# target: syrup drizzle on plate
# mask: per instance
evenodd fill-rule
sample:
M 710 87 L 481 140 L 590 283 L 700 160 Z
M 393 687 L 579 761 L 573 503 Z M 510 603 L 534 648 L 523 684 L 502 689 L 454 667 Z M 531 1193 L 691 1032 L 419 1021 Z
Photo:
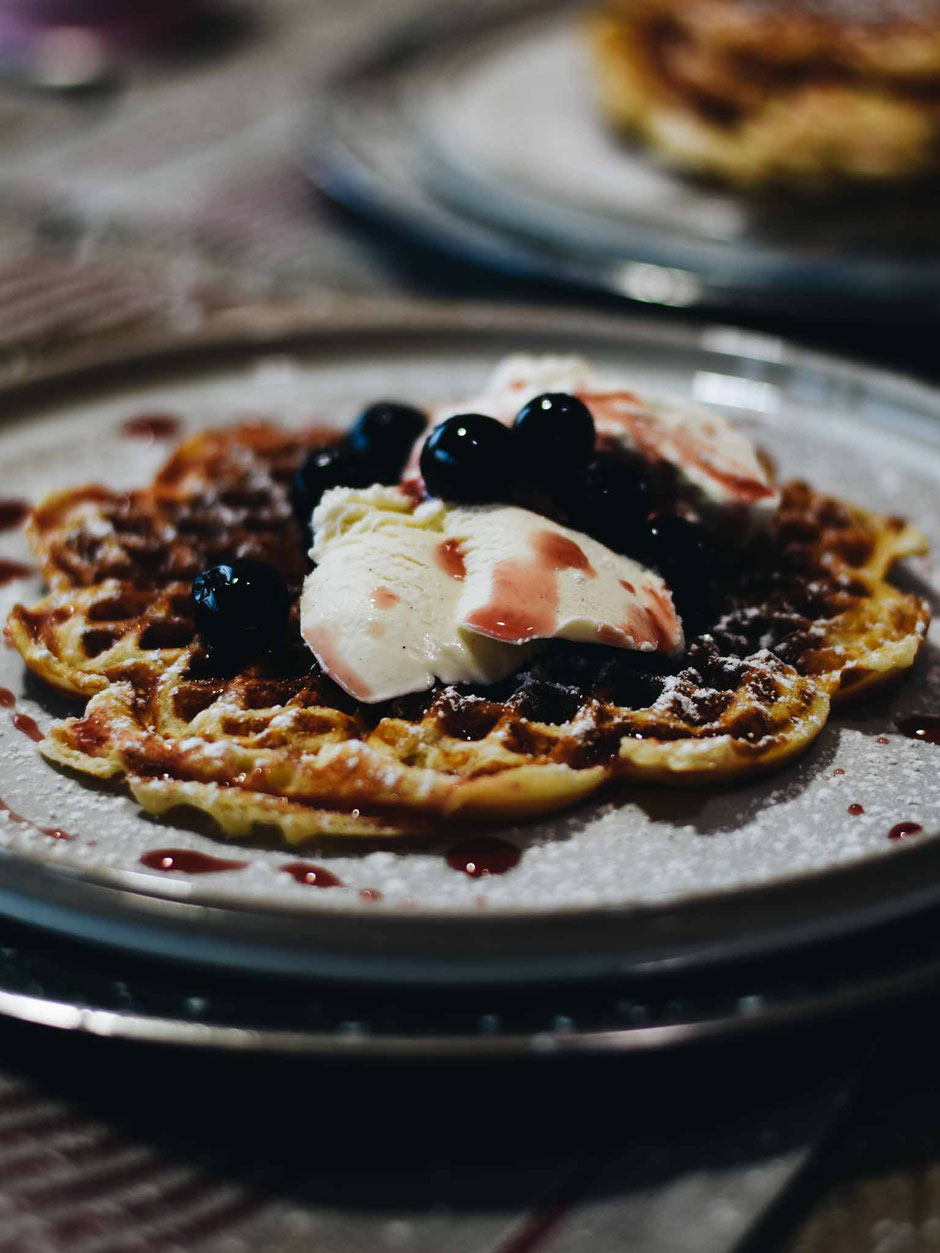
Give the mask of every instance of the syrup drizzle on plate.
M 296 861 L 281 865 L 280 870 L 290 875 L 296 882 L 314 887 L 322 888 L 339 887 L 343 886 L 342 881 L 334 874 L 323 867 L 301 861 Z
M 21 578 L 27 577 L 33 573 L 33 567 L 18 561 L 7 559 L 0 559 L 0 586 Z
M 17 730 L 26 735 L 35 742 L 40 742 L 44 739 L 44 735 L 33 718 L 25 713 L 18 712 L 13 714 L 11 720 L 13 725 Z
M 462 872 L 473 878 L 479 878 L 506 873 L 520 862 L 523 853 L 516 845 L 498 837 L 482 836 L 477 838 L 462 841 L 452 846 L 445 854 L 446 862 L 451 868 Z
M 6 813 L 11 821 L 19 825 L 26 826 L 39 833 L 53 839 L 65 841 L 72 839 L 73 837 L 58 827 L 41 827 L 11 808 L 4 800 L 0 797 L 0 812 Z
M 918 714 L 897 720 L 895 725 L 899 733 L 907 737 L 940 746 L 940 716 L 922 714 Z
M 134 438 L 159 439 L 169 439 L 173 437 L 179 432 L 181 424 L 179 418 L 171 414 L 157 413 L 149 414 L 145 413 L 127 419 L 121 426 L 121 433 L 126 436 Z
M 922 825 L 918 823 L 909 821 L 907 822 L 901 822 L 892 827 L 888 833 L 888 840 L 897 840 L 904 839 L 910 836 L 920 834 L 923 830 Z
M 150 850 L 141 856 L 140 862 L 149 868 L 167 872 L 174 871 L 191 874 L 219 873 L 225 871 L 243 869 L 249 862 L 217 857 L 196 850 L 176 848 Z
M 0 500 L 0 531 L 12 530 L 21 525 L 28 515 L 31 507 L 27 501 L 18 499 L 4 498 Z

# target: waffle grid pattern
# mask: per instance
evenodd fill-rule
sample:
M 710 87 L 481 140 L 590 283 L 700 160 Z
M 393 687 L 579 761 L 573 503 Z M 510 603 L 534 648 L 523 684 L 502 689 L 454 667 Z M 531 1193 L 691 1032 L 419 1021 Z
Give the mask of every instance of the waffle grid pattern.
M 232 837 L 270 827 L 292 842 L 324 834 L 382 836 L 429 831 L 441 819 L 527 818 L 573 803 L 615 778 L 675 784 L 710 782 L 777 767 L 809 744 L 828 718 L 831 700 L 862 690 L 913 663 L 927 627 L 926 607 L 883 581 L 894 561 L 924 547 L 919 534 L 898 520 L 877 518 L 790 484 L 774 531 L 747 563 L 747 575 L 728 591 L 719 624 L 691 644 L 678 672 L 669 663 L 599 647 L 553 646 L 499 688 L 476 692 L 445 688 L 378 707 L 359 706 L 320 672 L 299 639 L 271 664 L 222 675 L 195 640 L 188 604 L 189 581 L 202 566 L 233 555 L 259 557 L 280 567 L 296 598 L 304 572 L 303 546 L 287 505 L 286 484 L 305 447 L 323 438 L 320 431 L 299 438 L 258 424 L 200 436 L 181 445 L 148 489 L 123 495 L 86 487 L 51 497 L 37 507 L 29 531 L 51 593 L 34 608 L 15 607 L 6 630 L 31 669 L 63 691 L 90 698 L 83 715 L 54 724 L 42 748 L 51 760 L 97 778 L 124 776 L 136 799 L 152 813 L 187 805 L 208 814 Z

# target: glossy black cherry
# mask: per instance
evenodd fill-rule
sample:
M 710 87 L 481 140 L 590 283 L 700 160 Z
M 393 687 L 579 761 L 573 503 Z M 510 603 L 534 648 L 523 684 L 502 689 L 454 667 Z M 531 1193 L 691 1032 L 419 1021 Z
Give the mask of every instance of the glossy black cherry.
M 639 459 L 627 459 L 606 455 L 593 459 L 582 476 L 569 486 L 570 524 L 617 552 L 634 554 L 645 545 L 647 533 L 647 520 L 651 504 L 649 488 L 642 463 Z
M 191 586 L 195 626 L 205 646 L 212 652 L 238 659 L 256 657 L 282 645 L 290 607 L 289 593 L 283 575 L 268 563 L 250 559 L 238 559 L 229 563 L 211 567 L 198 575 Z
M 576 397 L 565 393 L 546 393 L 535 397 L 524 405 L 515 418 L 513 430 L 519 445 L 522 470 L 529 477 L 550 485 L 568 480 L 583 473 L 594 451 L 596 434 L 593 418 L 586 405 Z
M 461 503 L 501 502 L 507 500 L 516 484 L 518 476 L 517 445 L 513 432 L 495 419 L 479 414 L 464 414 L 450 418 L 435 428 L 424 442 L 420 457 L 420 471 L 429 494 L 445 500 Z
M 347 436 L 347 446 L 352 452 L 373 465 L 377 472 L 376 482 L 391 483 L 399 479 L 415 443 L 427 427 L 426 415 L 414 407 L 400 403 L 383 401 L 371 405 L 363 412 Z
M 306 456 L 295 474 L 290 487 L 290 503 L 298 524 L 305 529 L 309 527 L 311 514 L 327 490 L 336 487 L 364 487 L 381 480 L 377 477 L 372 463 L 358 455 L 345 443 L 331 443 L 311 450 Z M 386 481 L 394 481 L 396 474 Z

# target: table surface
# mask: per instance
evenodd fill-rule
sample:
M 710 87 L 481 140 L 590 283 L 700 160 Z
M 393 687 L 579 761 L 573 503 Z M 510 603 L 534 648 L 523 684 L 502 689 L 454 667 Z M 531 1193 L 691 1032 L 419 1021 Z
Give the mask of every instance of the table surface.
M 786 1037 L 656 1059 L 484 1066 L 344 1066 L 163 1052 L 0 1023 L 0 1249 L 343 1249 L 612 1251 L 623 1249 L 722 1253 L 744 1241 L 756 1253 L 893 1253 L 940 1248 L 940 1094 L 935 1078 L 937 1029 L 931 1001 Z M 9 83 L 0 94 L 0 376 L 18 373 L 30 361 L 155 322 L 197 320 L 204 308 L 287 297 L 317 303 L 388 296 L 561 301 L 558 294 L 406 248 L 315 198 L 294 161 L 309 87 L 358 42 L 423 11 L 426 0 L 267 0 L 233 6 L 214 20 L 202 48 L 137 59 L 100 91 L 49 95 Z M 887 324 L 852 328 L 774 324 L 771 330 L 938 378 L 932 335 L 892 330 Z M 798 1183 L 754 1227 L 755 1217 L 799 1174 Z M 589 302 L 568 296 L 573 311 Z

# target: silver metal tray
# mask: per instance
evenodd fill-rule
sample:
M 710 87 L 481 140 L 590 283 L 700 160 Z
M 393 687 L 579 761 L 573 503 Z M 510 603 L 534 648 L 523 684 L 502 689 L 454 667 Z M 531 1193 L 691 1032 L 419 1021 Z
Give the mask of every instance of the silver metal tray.
M 268 847 L 242 847 L 248 869 L 189 879 L 146 869 L 138 860 L 146 850 L 180 846 L 227 854 L 230 844 L 144 817 L 128 797 L 55 772 L 0 710 L 0 796 L 36 828 L 0 820 L 0 915 L 133 951 L 277 975 L 439 984 L 654 975 L 792 947 L 911 915 L 940 900 L 940 839 L 887 840 L 889 827 L 905 819 L 936 829 L 940 787 L 934 747 L 894 734 L 896 717 L 937 708 L 940 674 L 935 647 L 928 643 L 925 661 L 895 692 L 833 720 L 809 755 L 777 776 L 736 788 L 678 794 L 651 788 L 502 834 L 523 848 L 521 864 L 504 876 L 473 880 L 448 868 L 441 854 L 449 840 L 380 847 L 336 843 L 303 850 L 348 886 L 324 891 L 297 884 L 279 869 L 289 857 Z M 534 309 L 396 305 L 322 310 L 249 310 L 101 359 L 10 383 L 1 391 L 0 496 L 30 496 L 90 477 L 125 486 L 146 481 L 167 448 L 120 436 L 121 423 L 142 411 L 177 412 L 188 430 L 262 413 L 283 422 L 346 421 L 369 399 L 393 394 L 423 403 L 473 393 L 498 356 L 513 349 L 580 352 L 635 376 L 637 389 L 692 396 L 723 406 L 775 456 L 784 475 L 796 474 L 877 508 L 905 510 L 940 544 L 940 394 L 912 382 L 725 327 L 687 328 L 649 319 L 589 317 Z M 17 693 L 17 708 L 43 725 L 58 708 L 11 650 L 1 650 L 0 685 Z M 39 589 L 27 581 L 0 588 L 0 612 Z M 938 575 L 927 559 L 906 574 L 932 595 Z M 0 556 L 25 556 L 19 536 L 0 536 Z M 36 829 L 54 825 L 72 833 L 71 842 L 51 840 Z M 380 902 L 360 899 L 365 887 L 381 891 Z

